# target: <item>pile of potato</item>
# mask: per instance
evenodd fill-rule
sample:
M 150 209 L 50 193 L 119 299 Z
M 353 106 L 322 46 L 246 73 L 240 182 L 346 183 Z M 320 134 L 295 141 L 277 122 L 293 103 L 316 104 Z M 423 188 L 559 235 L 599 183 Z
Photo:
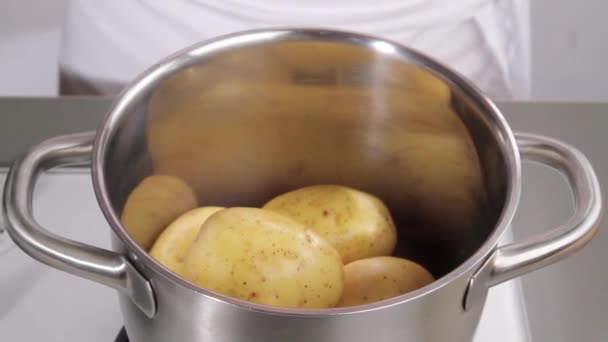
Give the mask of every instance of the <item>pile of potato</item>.
M 366 304 L 400 295 L 430 284 L 434 279 L 426 269 L 411 261 L 391 256 L 397 241 L 397 231 L 388 209 L 381 200 L 369 194 L 340 185 L 320 185 L 306 187 L 277 196 L 266 203 L 262 208 L 197 206 L 196 196 L 191 188 L 177 177 L 156 175 L 144 179 L 131 193 L 123 209 L 122 221 L 136 241 L 149 250 L 152 257 L 174 272 L 204 288 L 243 300 L 270 305 L 300 308 L 328 308 Z

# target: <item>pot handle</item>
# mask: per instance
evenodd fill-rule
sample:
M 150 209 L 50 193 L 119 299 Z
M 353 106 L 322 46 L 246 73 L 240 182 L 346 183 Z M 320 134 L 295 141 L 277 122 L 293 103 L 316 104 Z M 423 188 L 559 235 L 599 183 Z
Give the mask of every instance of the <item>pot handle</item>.
M 32 200 L 35 181 L 42 171 L 60 165 L 90 163 L 95 132 L 85 132 L 51 138 L 28 150 L 24 156 L 16 160 L 10 170 L 5 183 L 3 209 L 9 235 L 21 249 L 34 258 L 55 268 L 114 288 L 126 295 L 149 317 L 153 317 L 156 311 L 156 304 L 151 284 L 129 261 L 124 255 L 64 238 L 50 232 L 42 227 L 33 217 Z
M 575 148 L 557 140 L 542 136 L 524 133 L 516 133 L 515 135 L 522 159 L 537 162 L 553 167 L 565 175 L 572 190 L 575 206 L 574 213 L 568 221 L 547 233 L 533 237 L 524 242 L 508 244 L 497 248 L 470 280 L 465 295 L 463 304 L 465 309 L 474 307 L 477 302 L 485 297 L 489 287 L 538 269 L 558 261 L 576 252 L 589 242 L 599 229 L 603 215 L 603 205 L 599 183 L 591 164 L 585 156 Z

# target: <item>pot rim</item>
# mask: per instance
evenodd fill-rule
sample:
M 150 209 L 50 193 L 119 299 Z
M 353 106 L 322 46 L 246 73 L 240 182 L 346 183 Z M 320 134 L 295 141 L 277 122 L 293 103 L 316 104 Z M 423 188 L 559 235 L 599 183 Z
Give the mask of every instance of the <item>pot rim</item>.
M 352 314 L 376 310 L 413 301 L 420 297 L 428 295 L 464 276 L 485 260 L 496 247 L 500 238 L 509 226 L 513 218 L 520 195 L 521 187 L 521 161 L 515 138 L 508 124 L 500 111 L 492 101 L 462 76 L 420 52 L 393 41 L 364 34 L 340 30 L 317 28 L 288 28 L 258 29 L 238 32 L 198 43 L 169 56 L 145 71 L 124 89 L 99 125 L 93 147 L 92 166 L 92 176 L 94 192 L 103 214 L 114 232 L 129 252 L 128 256 L 134 258 L 165 278 L 185 288 L 226 304 L 235 305 L 245 309 L 268 313 L 305 316 L 320 316 L 340 314 Z M 307 40 L 336 42 L 356 45 L 372 50 L 379 54 L 389 55 L 426 69 L 460 91 L 479 108 L 492 128 L 506 163 L 506 175 L 508 179 L 505 204 L 493 231 L 479 249 L 459 266 L 425 287 L 399 296 L 374 303 L 343 308 L 313 309 L 287 308 L 254 303 L 226 296 L 201 287 L 180 277 L 156 261 L 131 238 L 120 222 L 119 218 L 113 210 L 106 188 L 104 164 L 109 143 L 113 138 L 117 128 L 128 114 L 130 107 L 153 89 L 159 81 L 176 71 L 194 64 L 208 56 L 226 50 L 263 43 L 273 42 Z

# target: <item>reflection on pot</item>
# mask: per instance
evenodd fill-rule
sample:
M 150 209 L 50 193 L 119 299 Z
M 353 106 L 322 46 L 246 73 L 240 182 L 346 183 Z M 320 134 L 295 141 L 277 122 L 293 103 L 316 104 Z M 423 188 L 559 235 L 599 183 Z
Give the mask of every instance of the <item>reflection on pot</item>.
M 288 42 L 268 48 L 243 49 L 221 54 L 198 66 L 187 68 L 162 81 L 150 100 L 147 127 L 148 151 L 156 174 L 171 175 L 184 179 L 195 191 L 200 205 L 243 206 L 258 206 L 279 193 L 314 184 L 341 184 L 372 193 L 387 203 L 398 223 L 402 239 L 400 253 L 431 265 L 435 274 L 441 275 L 456 266 L 472 253 L 486 237 L 493 222 L 483 222 L 484 217 L 493 216 L 481 211 L 486 197 L 482 169 L 476 147 L 461 118 L 452 105 L 452 93 L 443 81 L 421 68 L 350 46 L 326 43 Z M 302 51 L 320 51 L 309 58 Z

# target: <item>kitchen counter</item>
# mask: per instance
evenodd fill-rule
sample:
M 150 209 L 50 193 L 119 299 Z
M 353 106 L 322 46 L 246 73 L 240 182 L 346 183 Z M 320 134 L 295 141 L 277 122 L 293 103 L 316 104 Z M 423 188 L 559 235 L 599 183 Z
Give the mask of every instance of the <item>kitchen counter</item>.
M 574 341 L 595 342 L 608 341 L 608 294 L 608 274 L 603 263 L 608 259 L 608 235 L 604 226 L 595 240 L 585 249 L 569 259 L 521 278 L 532 341 L 570 342 Z M 6 166 L 27 147 L 45 138 L 61 134 L 93 129 L 110 104 L 110 98 L 75 98 L 53 99 L 6 98 L 0 100 L 0 166 Z M 608 139 L 604 132 L 608 125 L 608 103 L 498 103 L 514 130 L 528 131 L 543 134 L 560 139 L 577 147 L 589 157 L 596 169 L 603 189 L 608 189 Z M 534 234 L 540 233 L 564 221 L 572 208 L 569 192 L 562 178 L 555 172 L 535 165 L 525 164 L 521 203 L 513 225 L 515 240 Z

